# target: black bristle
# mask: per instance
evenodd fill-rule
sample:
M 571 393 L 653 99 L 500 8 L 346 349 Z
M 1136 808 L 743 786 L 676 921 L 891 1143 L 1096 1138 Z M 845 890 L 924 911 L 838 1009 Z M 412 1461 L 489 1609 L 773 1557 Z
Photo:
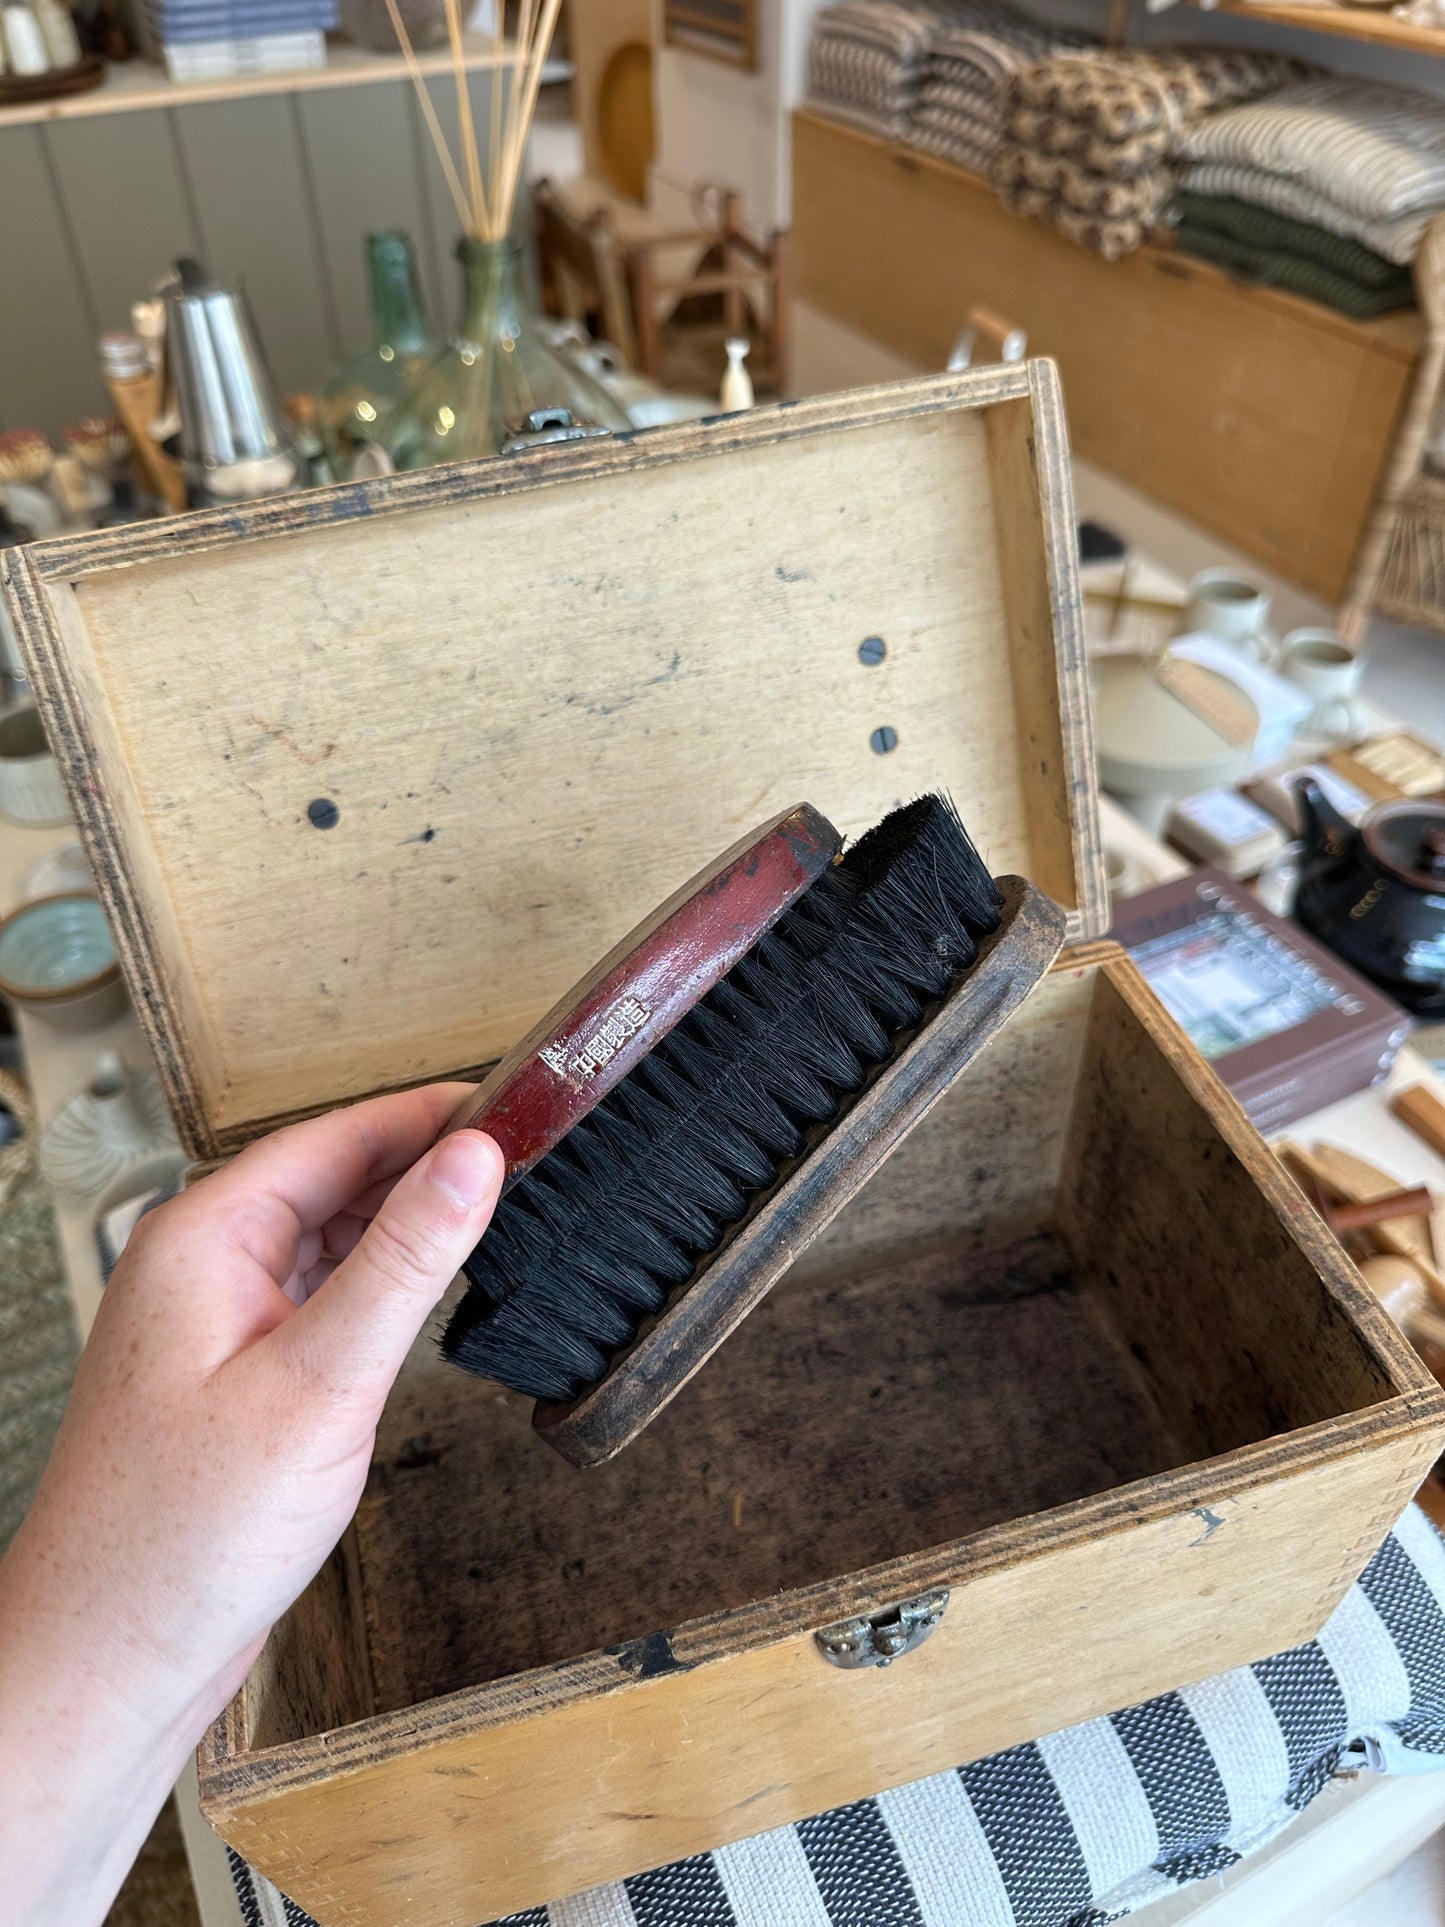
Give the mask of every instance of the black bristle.
M 663 1304 L 804 1147 L 809 1129 L 829 1121 L 976 959 L 978 938 L 998 927 L 1001 897 L 948 799 L 933 794 L 892 812 L 817 880 L 676 1029 L 506 1195 L 465 1269 L 469 1284 L 442 1337 L 449 1361 L 533 1398 L 572 1399 L 606 1373 L 611 1358 Z

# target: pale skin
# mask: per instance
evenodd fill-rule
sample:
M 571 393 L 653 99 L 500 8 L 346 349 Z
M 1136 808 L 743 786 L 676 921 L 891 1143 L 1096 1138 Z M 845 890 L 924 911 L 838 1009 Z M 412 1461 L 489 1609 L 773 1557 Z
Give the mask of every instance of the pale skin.
M 363 1103 L 267 1137 L 139 1224 L 107 1288 L 39 1494 L 0 1569 L 0 1922 L 5 1927 L 89 1927 L 101 1921 L 191 1749 L 243 1680 L 273 1622 L 302 1591 L 342 1533 L 360 1498 L 381 1407 L 411 1344 L 490 1218 L 502 1179 L 501 1153 L 482 1132 L 456 1131 L 429 1150 L 466 1090 L 444 1085 Z

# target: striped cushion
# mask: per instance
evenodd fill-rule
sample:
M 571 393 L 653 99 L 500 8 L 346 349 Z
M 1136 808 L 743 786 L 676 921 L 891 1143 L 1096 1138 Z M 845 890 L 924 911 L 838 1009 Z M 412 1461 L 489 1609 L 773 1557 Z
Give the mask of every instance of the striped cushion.
M 1366 217 L 1340 203 L 1316 187 L 1246 165 L 1197 163 L 1186 167 L 1180 183 L 1186 191 L 1214 197 L 1228 197 L 1271 210 L 1355 240 L 1394 263 L 1411 264 L 1436 209 L 1387 218 Z
M 1230 1865 L 1280 1832 L 1344 1767 L 1415 1771 L 1445 1764 L 1445 1545 L 1413 1506 L 1315 1640 L 1290 1651 L 1086 1724 L 621 1883 L 509 1917 L 505 1927 L 940 1927 L 1096 1927 Z M 314 1922 L 232 1854 L 232 1870 L 246 1927 L 314 1927 Z
M 1191 160 L 1218 166 L 1248 167 L 1316 194 L 1368 221 L 1385 221 L 1445 206 L 1445 100 L 1415 91 L 1331 75 L 1295 83 L 1267 99 L 1214 114 L 1186 132 L 1181 150 Z

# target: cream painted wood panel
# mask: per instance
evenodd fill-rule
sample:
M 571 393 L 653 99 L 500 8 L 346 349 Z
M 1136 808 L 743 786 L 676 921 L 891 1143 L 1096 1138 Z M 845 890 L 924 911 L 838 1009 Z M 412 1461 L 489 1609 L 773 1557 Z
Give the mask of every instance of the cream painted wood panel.
M 131 301 L 145 296 L 179 253 L 196 253 L 218 273 L 244 278 L 280 391 L 319 388 L 336 356 L 364 344 L 368 331 L 362 237 L 373 227 L 404 227 L 416 238 L 433 325 L 446 329 L 455 319 L 459 282 L 453 252 L 458 223 L 407 82 L 352 90 L 304 92 L 0 129 L 0 427 L 37 427 L 57 439 L 68 422 L 109 408 L 96 366 L 95 338 L 101 330 L 127 326 Z M 482 142 L 491 110 L 491 76 L 478 70 L 468 80 Z M 455 139 L 458 104 L 447 78 L 432 83 L 438 113 L 450 141 Z M 524 194 L 519 209 L 519 231 L 527 219 Z
M 102 407 L 106 396 L 93 364 L 94 313 L 69 231 L 60 218 L 54 179 L 39 127 L 0 128 L 0 258 L 6 265 L 0 276 L 0 427 L 9 429 L 32 424 L 55 430 L 66 420 Z

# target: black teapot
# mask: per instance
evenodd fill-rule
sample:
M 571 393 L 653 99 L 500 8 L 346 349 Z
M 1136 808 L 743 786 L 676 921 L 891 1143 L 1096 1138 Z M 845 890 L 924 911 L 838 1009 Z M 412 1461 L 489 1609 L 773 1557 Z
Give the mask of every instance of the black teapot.
M 1304 847 L 1294 914 L 1299 922 L 1345 960 L 1412 1012 L 1431 1018 L 1445 1017 L 1445 805 L 1405 799 L 1375 805 L 1356 829 L 1332 805 L 1312 778 L 1294 785 L 1301 809 Z

